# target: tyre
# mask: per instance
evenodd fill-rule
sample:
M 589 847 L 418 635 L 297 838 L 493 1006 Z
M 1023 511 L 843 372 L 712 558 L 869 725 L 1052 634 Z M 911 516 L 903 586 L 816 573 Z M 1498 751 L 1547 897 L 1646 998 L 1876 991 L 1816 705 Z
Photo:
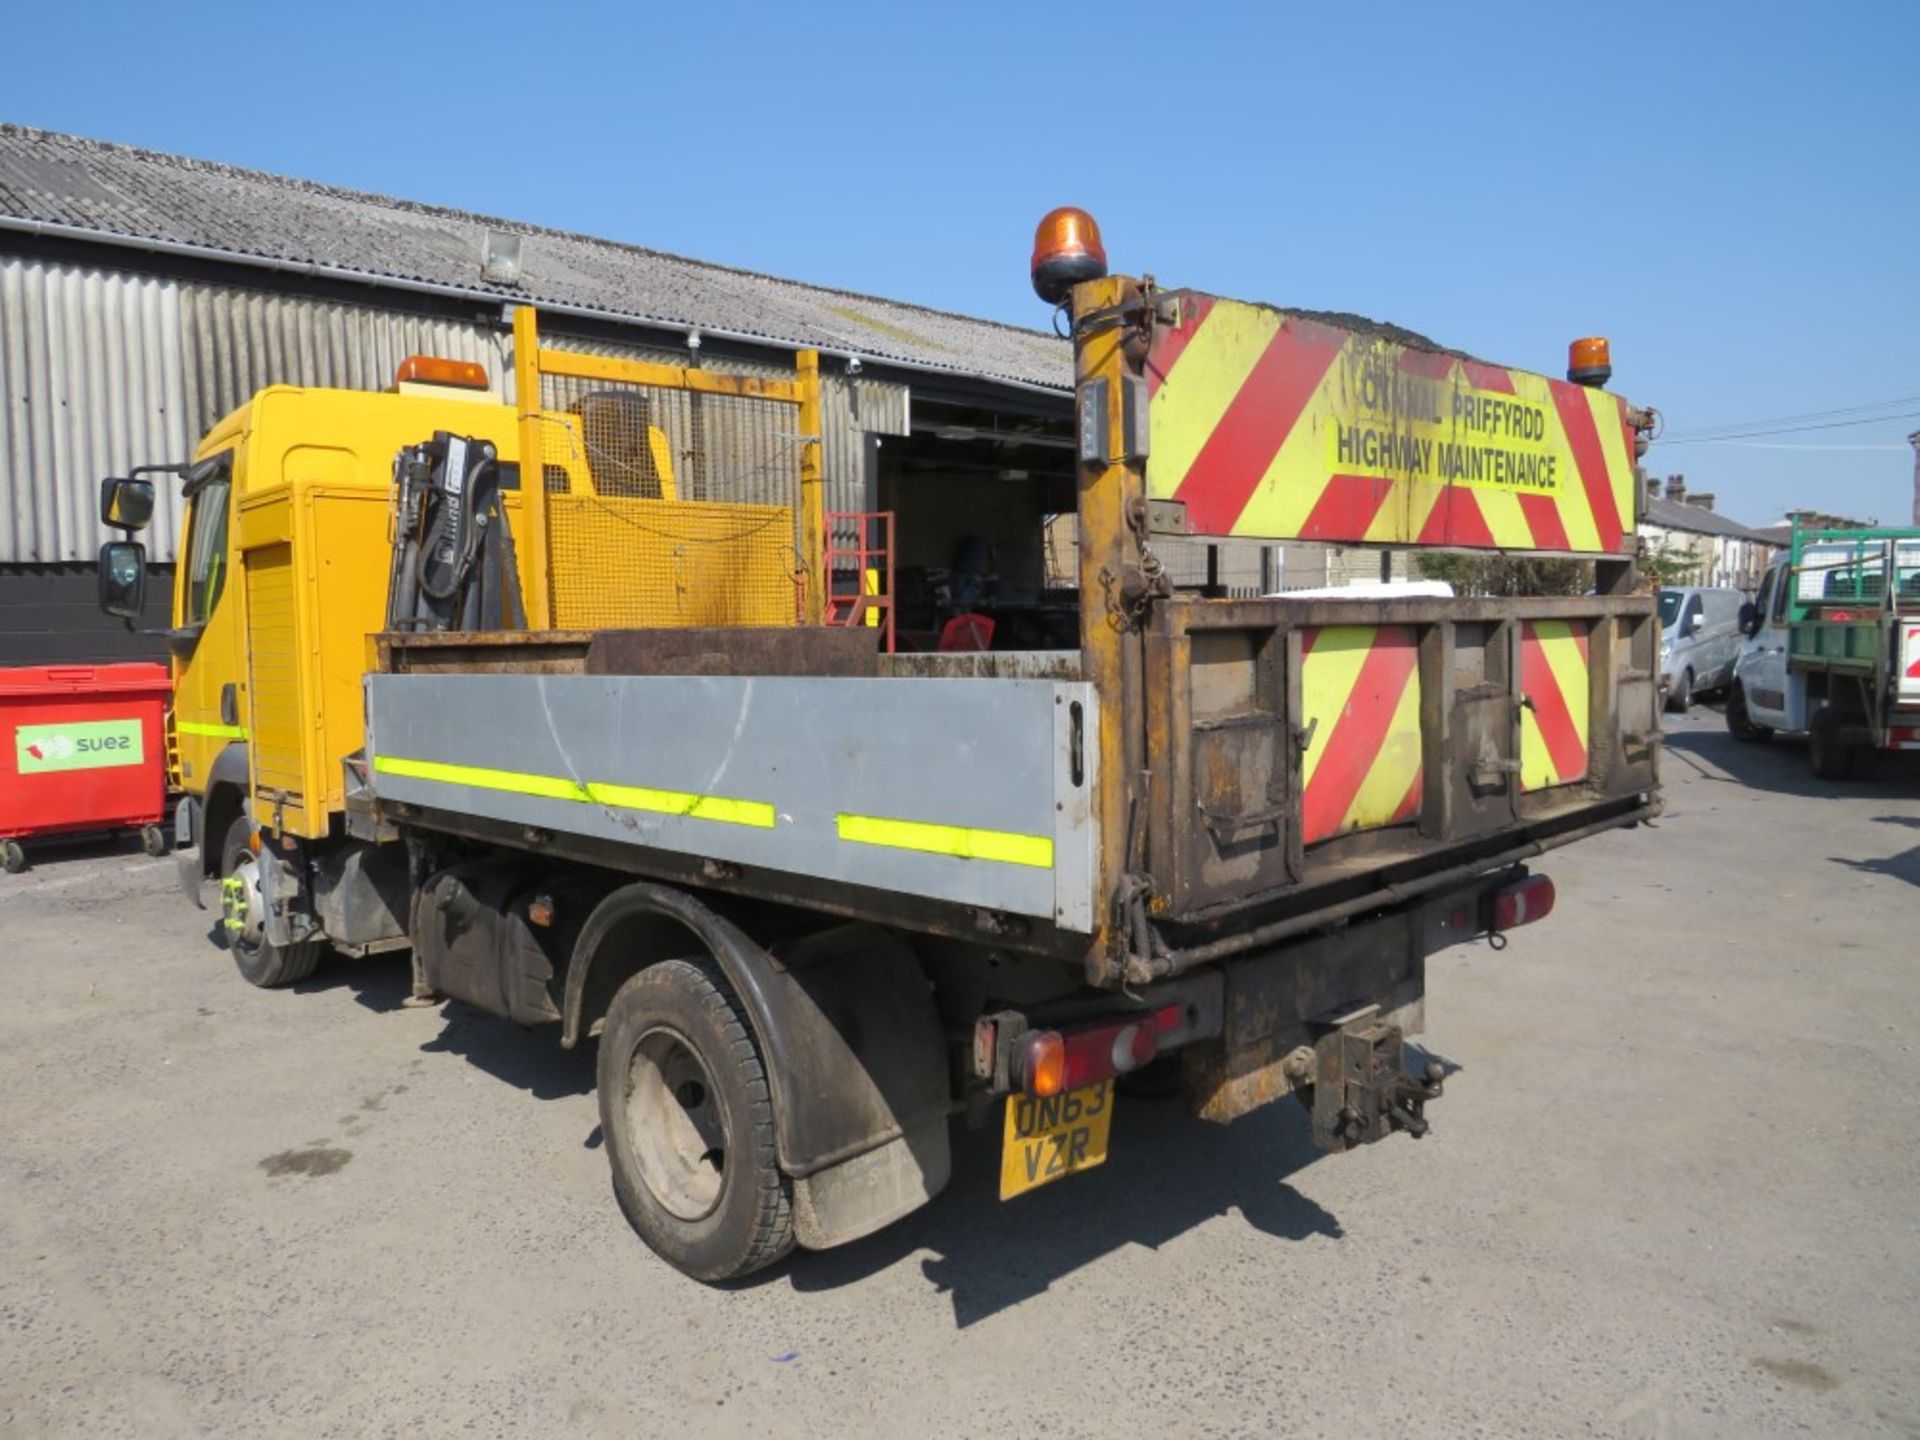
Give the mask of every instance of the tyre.
M 1691 709 L 1694 696 L 1694 676 L 1690 668 L 1683 671 L 1673 684 L 1667 699 L 1667 708 L 1674 713 L 1685 714 Z
M 777 1166 L 772 1098 L 760 1051 L 738 1000 L 716 965 L 703 957 L 661 961 L 630 978 L 612 1000 L 599 1043 L 597 1080 L 603 1132 L 616 1196 L 629 1221 L 649 1246 L 683 1273 L 708 1283 L 739 1278 L 776 1261 L 793 1247 L 790 1182 Z
M 27 858 L 22 846 L 16 841 L 8 840 L 0 844 L 0 868 L 8 874 L 19 874 L 27 868 Z
M 1842 744 L 1839 733 L 1842 727 L 1842 715 L 1830 703 L 1822 702 L 1814 712 L 1809 727 L 1808 751 L 1813 774 L 1821 780 L 1839 780 L 1850 777 L 1849 747 Z
M 257 988 L 279 988 L 310 977 L 326 949 L 323 941 L 305 941 L 286 946 L 273 945 L 264 936 L 264 903 L 260 894 L 259 861 L 250 844 L 252 825 L 243 813 L 230 826 L 222 849 L 221 874 L 222 929 L 240 975 Z
M 141 828 L 140 835 L 143 852 L 152 858 L 161 858 L 168 854 L 172 847 L 164 829 L 158 825 L 148 825 Z
M 1770 728 L 1753 722 L 1749 714 L 1743 688 L 1736 683 L 1729 688 L 1725 712 L 1728 730 L 1737 741 L 1744 743 L 1757 743 L 1766 741 L 1773 733 Z

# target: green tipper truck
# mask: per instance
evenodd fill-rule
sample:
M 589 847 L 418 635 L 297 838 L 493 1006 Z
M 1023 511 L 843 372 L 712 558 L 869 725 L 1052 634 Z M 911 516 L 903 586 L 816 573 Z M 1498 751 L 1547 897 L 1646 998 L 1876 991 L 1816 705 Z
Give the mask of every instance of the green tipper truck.
M 1920 750 L 1920 528 L 1796 530 L 1788 551 L 1773 561 L 1755 602 L 1742 609 L 1742 628 L 1747 636 L 1727 705 L 1728 726 L 1740 739 L 1761 740 L 1776 730 L 1807 733 L 1813 772 L 1822 779 L 1865 776 L 1883 751 Z

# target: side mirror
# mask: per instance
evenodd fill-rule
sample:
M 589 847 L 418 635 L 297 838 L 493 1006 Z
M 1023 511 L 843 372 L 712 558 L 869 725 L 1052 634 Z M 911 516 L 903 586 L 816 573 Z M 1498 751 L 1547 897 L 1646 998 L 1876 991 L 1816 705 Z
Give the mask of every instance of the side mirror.
M 104 545 L 98 554 L 98 589 L 99 607 L 104 613 L 127 621 L 129 626 L 143 614 L 146 573 L 146 553 L 143 545 L 132 541 L 115 541 Z
M 1760 612 L 1756 603 L 1749 601 L 1742 604 L 1738 613 L 1738 625 L 1741 633 L 1750 636 L 1756 633 L 1760 627 Z
M 152 519 L 156 490 L 151 479 L 109 477 L 101 481 L 100 516 L 104 524 L 130 534 L 145 529 Z

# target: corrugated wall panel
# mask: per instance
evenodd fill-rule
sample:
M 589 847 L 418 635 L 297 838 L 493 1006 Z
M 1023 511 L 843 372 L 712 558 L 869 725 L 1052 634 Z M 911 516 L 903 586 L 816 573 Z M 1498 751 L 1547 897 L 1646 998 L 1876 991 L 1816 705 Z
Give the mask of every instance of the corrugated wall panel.
M 390 385 L 399 363 L 410 354 L 423 353 L 481 362 L 496 376 L 507 370 L 504 335 L 467 322 L 228 287 L 184 286 L 181 313 L 190 409 L 196 418 L 195 438 L 270 383 L 376 390 Z
M 505 331 L 476 323 L 234 287 L 184 283 L 21 259 L 0 259 L 0 482 L 0 565 L 89 561 L 106 535 L 95 519 L 98 479 L 139 464 L 183 460 L 210 426 L 269 383 L 383 389 L 407 354 L 427 353 L 480 361 L 511 390 L 510 339 Z M 909 395 L 905 385 L 831 373 L 823 377 L 823 438 L 829 509 L 865 508 L 865 433 L 907 434 Z M 179 514 L 178 485 L 162 480 L 154 525 L 144 538 L 158 563 L 176 558 Z M 680 363 L 685 350 L 578 341 L 551 328 L 550 342 L 567 349 Z M 714 359 L 714 369 L 790 376 L 789 366 Z
M 96 518 L 98 480 L 139 463 L 180 458 L 193 431 L 187 410 L 179 340 L 179 287 L 171 281 L 14 258 L 0 259 L 0 465 L 4 465 L 4 503 L 0 503 L 0 563 L 55 563 L 90 559 L 108 534 Z M 148 541 L 161 561 L 172 558 L 180 508 L 173 487 L 164 485 Z
M 908 386 L 859 378 L 827 374 L 822 382 L 823 448 L 828 510 L 864 512 L 868 506 L 864 435 L 908 436 L 910 396 Z

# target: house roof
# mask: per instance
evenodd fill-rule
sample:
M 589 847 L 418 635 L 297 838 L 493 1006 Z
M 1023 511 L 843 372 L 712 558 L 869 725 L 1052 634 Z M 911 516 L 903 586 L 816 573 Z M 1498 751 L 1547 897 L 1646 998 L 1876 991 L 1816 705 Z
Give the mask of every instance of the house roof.
M 1649 496 L 1642 511 L 1642 522 L 1666 529 L 1733 538 L 1768 544 L 1780 543 L 1771 536 L 1712 510 L 1667 499 L 1663 496 Z
M 293 265 L 347 278 L 452 287 L 511 302 L 569 306 L 639 323 L 729 332 L 783 347 L 812 347 L 935 370 L 1067 392 L 1073 379 L 1069 344 L 1048 333 L 741 270 L 608 240 L 18 125 L 0 124 L 0 229 L 39 228 L 105 241 L 150 242 L 268 266 Z M 521 236 L 521 279 L 511 286 L 486 281 L 481 272 L 483 245 L 490 230 Z

